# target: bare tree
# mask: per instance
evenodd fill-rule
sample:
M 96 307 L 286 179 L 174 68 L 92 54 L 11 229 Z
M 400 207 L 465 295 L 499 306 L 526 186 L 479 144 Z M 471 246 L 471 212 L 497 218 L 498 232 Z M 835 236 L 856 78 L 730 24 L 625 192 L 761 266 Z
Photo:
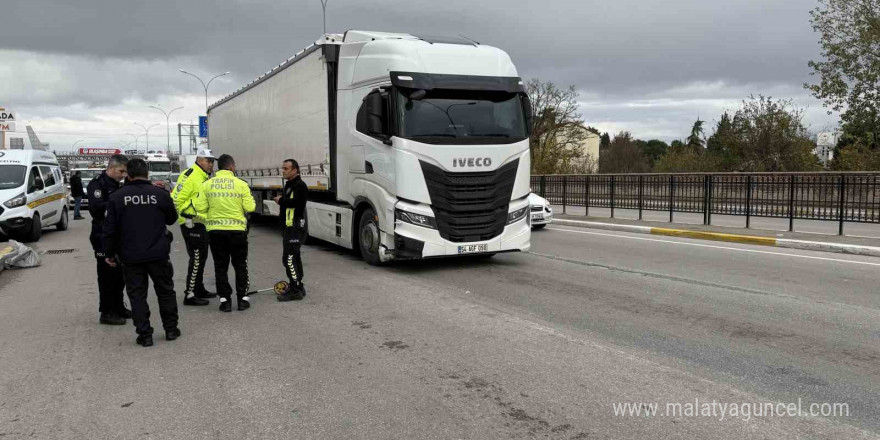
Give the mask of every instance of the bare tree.
M 551 82 L 543 82 L 535 78 L 527 82 L 526 89 L 532 104 L 533 112 L 533 124 L 530 145 L 532 172 L 536 174 L 555 174 L 583 156 L 582 145 L 588 135 L 581 115 L 578 110 L 578 100 L 579 94 L 573 85 L 564 90 L 557 87 Z

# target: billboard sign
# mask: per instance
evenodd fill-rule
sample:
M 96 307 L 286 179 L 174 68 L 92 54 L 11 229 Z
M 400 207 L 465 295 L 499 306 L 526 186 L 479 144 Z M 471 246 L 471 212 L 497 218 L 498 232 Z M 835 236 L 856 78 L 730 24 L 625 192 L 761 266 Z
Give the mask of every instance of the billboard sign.
M 120 154 L 123 152 L 119 149 L 105 148 L 90 148 L 82 147 L 78 149 L 79 155 L 106 155 L 108 156 L 116 154 Z
M 0 132 L 15 131 L 15 117 L 12 111 L 0 107 Z

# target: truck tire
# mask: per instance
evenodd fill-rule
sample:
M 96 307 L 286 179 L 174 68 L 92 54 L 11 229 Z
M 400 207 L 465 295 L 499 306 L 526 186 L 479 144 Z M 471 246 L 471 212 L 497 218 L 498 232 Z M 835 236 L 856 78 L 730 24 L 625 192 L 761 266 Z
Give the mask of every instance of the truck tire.
M 32 225 L 31 229 L 25 236 L 24 240 L 27 242 L 36 242 L 40 239 L 42 232 L 42 228 L 40 215 L 36 212 L 32 220 Z
M 376 216 L 373 209 L 369 208 L 362 212 L 358 222 L 358 247 L 362 257 L 368 264 L 376 266 L 381 265 L 379 254 L 380 237 L 378 224 L 375 220 Z
M 56 225 L 57 230 L 60 231 L 65 231 L 68 229 L 69 223 L 68 213 L 68 209 L 66 207 L 62 209 L 61 217 L 59 221 Z
M 536 225 L 532 226 L 533 231 L 534 230 L 538 230 L 542 229 L 546 227 L 546 224 L 539 224 L 541 225 Z

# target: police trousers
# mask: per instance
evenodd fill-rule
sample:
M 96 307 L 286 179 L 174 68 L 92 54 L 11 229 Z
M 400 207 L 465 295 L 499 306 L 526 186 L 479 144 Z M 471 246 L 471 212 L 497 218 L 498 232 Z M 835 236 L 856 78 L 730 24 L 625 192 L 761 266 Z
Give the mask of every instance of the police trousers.
M 126 288 L 131 305 L 132 319 L 138 335 L 150 335 L 154 332 L 150 322 L 150 311 L 147 301 L 147 297 L 149 286 L 149 280 L 153 281 L 159 307 L 159 311 L 163 327 L 167 331 L 178 327 L 178 310 L 173 281 L 173 267 L 170 261 L 165 260 L 145 263 L 127 264 L 123 265 L 125 276 Z
M 209 239 L 205 224 L 195 223 L 191 229 L 181 224 L 181 233 L 184 240 L 189 258 L 184 294 L 187 296 L 198 293 L 203 293 L 206 291 L 203 281 L 204 268 L 207 261 L 209 249 Z
M 105 258 L 103 253 L 96 253 L 97 273 L 97 277 L 99 293 L 99 312 L 121 315 L 124 307 L 124 296 L 125 282 L 123 270 L 119 265 L 112 267 L 105 262 Z
M 303 282 L 304 273 L 301 256 L 301 248 L 307 237 L 307 231 L 301 228 L 288 227 L 283 230 L 283 249 L 282 262 L 289 279 L 290 284 L 293 289 L 300 289 Z
M 209 231 L 209 237 L 210 247 L 214 263 L 217 292 L 220 297 L 228 299 L 232 296 L 232 288 L 229 283 L 228 268 L 231 261 L 235 274 L 235 284 L 237 297 L 245 296 L 249 289 L 248 262 L 248 244 L 247 231 L 221 231 Z

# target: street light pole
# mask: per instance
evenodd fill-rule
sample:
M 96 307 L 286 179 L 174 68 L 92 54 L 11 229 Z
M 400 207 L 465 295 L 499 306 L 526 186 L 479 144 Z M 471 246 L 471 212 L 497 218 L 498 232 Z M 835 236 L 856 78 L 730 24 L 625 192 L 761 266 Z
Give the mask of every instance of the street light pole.
M 158 110 L 164 114 L 166 118 L 166 130 L 167 134 L 166 155 L 170 150 L 170 116 L 174 111 L 179 110 L 185 107 L 179 107 L 171 110 L 167 112 L 158 106 L 148 106 L 151 108 Z
M 327 32 L 326 29 L 326 7 L 329 0 L 320 0 L 322 5 L 323 13 L 323 32 L 325 36 Z
M 145 130 L 146 136 L 146 148 L 148 153 L 149 151 L 149 129 L 150 129 L 160 124 L 154 124 L 148 127 L 146 127 L 143 125 L 138 123 L 134 123 L 134 124 L 139 126 Z
M 198 76 L 182 69 L 177 69 L 182 73 L 195 77 L 203 86 L 205 93 L 205 107 L 206 109 L 205 114 L 207 117 L 208 111 L 208 88 L 213 81 L 218 78 L 232 73 L 228 71 L 217 75 L 213 77 L 206 83 Z M 210 139 L 209 132 L 206 140 L 208 147 L 210 146 L 209 139 Z
M 130 133 L 126 133 L 129 135 L 134 137 L 135 138 L 134 143 L 135 141 L 135 149 L 137 150 L 139 149 L 138 144 L 138 140 L 141 135 L 136 136 L 136 135 Z

